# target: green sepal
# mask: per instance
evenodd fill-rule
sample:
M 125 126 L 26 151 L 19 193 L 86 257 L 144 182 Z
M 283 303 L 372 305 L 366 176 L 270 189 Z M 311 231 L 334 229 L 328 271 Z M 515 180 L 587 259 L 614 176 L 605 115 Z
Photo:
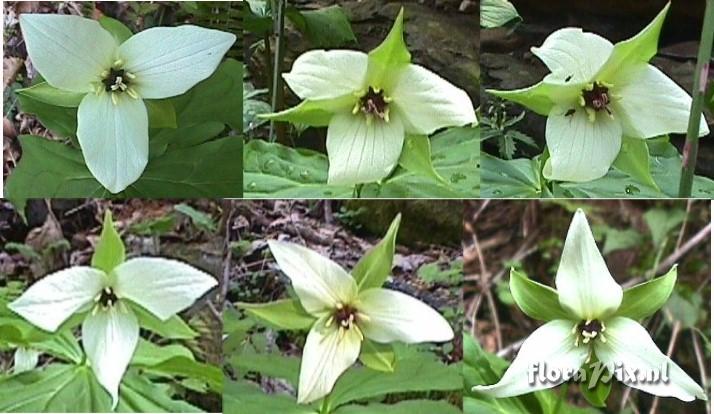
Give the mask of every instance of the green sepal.
M 315 127 L 323 127 L 328 125 L 335 112 L 342 108 L 346 110 L 356 102 L 357 98 L 353 96 L 346 96 L 335 99 L 319 100 L 305 100 L 296 106 L 277 113 L 263 114 L 258 115 L 258 118 L 274 121 L 280 121 L 287 122 Z
M 306 330 L 310 329 L 317 319 L 306 311 L 297 299 L 285 299 L 266 303 L 253 304 L 240 302 L 235 304 L 236 308 L 244 310 L 248 314 L 256 318 L 267 325 L 280 330 Z
M 105 211 L 102 231 L 91 260 L 92 267 L 99 269 L 108 274 L 116 267 L 125 261 L 125 247 L 118 233 L 115 228 L 110 210 Z
M 614 316 L 620 316 L 629 318 L 635 320 L 640 320 L 650 316 L 665 305 L 673 290 L 677 279 L 677 265 L 675 265 L 664 275 L 624 290 L 622 302 Z
M 132 31 L 125 25 L 121 22 L 115 19 L 106 16 L 102 16 L 98 21 L 101 26 L 113 36 L 119 46 L 133 35 Z
M 140 327 L 155 333 L 164 338 L 173 339 L 191 339 L 197 337 L 198 333 L 191 328 L 180 316 L 175 315 L 165 321 L 163 321 L 141 306 L 131 301 L 126 301 L 128 305 L 137 317 Z
M 613 52 L 596 77 L 600 81 L 606 81 L 611 80 L 614 74 L 619 71 L 625 66 L 641 63 L 649 62 L 657 53 L 660 34 L 663 24 L 671 4 L 667 3 L 663 10 L 657 15 L 653 21 L 634 37 L 618 43 L 614 47 Z
M 558 294 L 556 290 L 548 286 L 541 284 L 530 279 L 524 274 L 512 268 L 510 274 L 510 291 L 517 305 L 525 314 L 534 319 L 545 321 L 549 321 L 557 319 L 563 319 L 568 320 L 572 318 L 562 307 L 558 299 Z
M 395 353 L 392 345 L 388 344 L 383 344 L 374 342 L 366 338 L 362 343 L 361 351 L 358 359 L 366 366 L 374 370 L 384 372 L 394 372 L 396 361 Z
M 401 213 L 395 217 L 383 239 L 363 256 L 356 265 L 352 272 L 352 275 L 357 283 L 359 291 L 363 291 L 368 289 L 381 287 L 389 276 L 392 268 L 397 234 L 401 220 Z
M 621 150 L 614 162 L 613 166 L 625 172 L 644 185 L 651 187 L 657 191 L 661 191 L 651 174 L 650 167 L 650 158 L 648 145 L 645 139 L 632 138 L 623 135 Z
M 17 90 L 16 93 L 21 96 L 24 96 L 43 103 L 55 106 L 70 108 L 75 108 L 79 106 L 86 93 L 66 91 L 52 86 L 46 82 L 40 82 L 29 87 Z
M 398 163 L 402 168 L 415 174 L 431 178 L 449 187 L 448 183 L 435 169 L 432 162 L 431 145 L 429 138 L 424 135 L 407 135 L 404 144 Z
M 590 404 L 596 407 L 605 407 L 607 399 L 610 393 L 612 385 L 612 378 L 604 365 L 597 360 L 582 365 L 585 372 L 585 380 L 579 382 L 579 387 L 582 394 Z M 591 381 L 598 381 L 593 385 Z M 596 374 L 597 378 L 591 378 Z M 607 377 L 607 381 L 603 380 Z
M 488 93 L 503 99 L 517 103 L 543 116 L 548 116 L 555 105 L 553 100 L 553 96 L 556 91 L 563 91 L 567 87 L 557 85 L 549 84 L 542 81 L 534 85 L 526 88 L 507 91 L 494 90 L 490 89 L 485 91 Z
M 404 39 L 404 8 L 401 9 L 390 31 L 387 36 L 380 45 L 369 53 L 368 62 L 367 80 L 370 86 L 381 89 L 391 86 L 392 74 L 402 67 L 411 63 L 411 56 Z

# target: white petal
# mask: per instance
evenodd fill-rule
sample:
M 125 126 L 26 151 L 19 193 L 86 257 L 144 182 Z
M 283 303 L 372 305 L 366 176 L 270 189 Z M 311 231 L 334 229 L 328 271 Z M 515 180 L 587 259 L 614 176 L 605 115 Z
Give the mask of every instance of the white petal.
M 550 154 L 550 158 L 543 174 L 550 180 L 580 182 L 589 181 L 605 176 L 620 151 L 622 136 L 622 130 L 619 122 L 610 118 L 604 111 L 598 113 L 595 122 L 590 122 L 587 113 L 580 109 L 566 117 L 571 108 L 554 107 L 548 117 L 546 127 L 546 140 Z
M 328 185 L 353 185 L 378 181 L 389 175 L 398 163 L 404 141 L 404 127 L 399 117 L 393 115 L 389 122 L 375 119 L 369 124 L 363 114 L 337 114 L 331 119 L 328 128 L 326 144 L 329 162 Z
M 363 330 L 366 337 L 380 343 L 386 343 L 400 341 L 406 343 L 433 342 L 445 342 L 453 339 L 454 333 L 448 322 L 436 311 L 424 303 L 412 297 L 398 291 L 376 288 L 361 292 L 359 298 L 359 311 L 369 318 L 364 321 L 359 321 L 359 325 Z
M 643 63 L 633 66 L 628 66 L 623 70 L 619 71 L 612 80 L 615 84 L 613 92 L 622 97 L 613 106 L 617 114 L 622 120 L 625 135 L 640 138 L 649 138 L 664 135 L 670 133 L 686 133 L 688 125 L 692 99 L 687 92 L 657 68 L 647 63 Z M 709 128 L 703 115 L 701 118 L 699 136 L 709 135 Z
M 272 254 L 281 270 L 291 279 L 292 285 L 304 308 L 309 313 L 322 316 L 325 310 L 333 310 L 338 303 L 347 304 L 351 303 L 357 294 L 357 286 L 355 280 L 341 267 L 336 263 L 312 250 L 296 244 L 270 240 L 269 245 Z
M 645 329 L 635 321 L 624 317 L 616 317 L 607 322 L 605 336 L 608 342 L 595 341 L 595 353 L 598 358 L 618 380 L 631 387 L 636 388 L 651 394 L 663 397 L 675 397 L 684 401 L 691 401 L 696 398 L 707 399 L 704 391 L 691 377 L 659 350 Z M 656 372 L 662 373 L 665 366 L 670 381 L 640 381 L 626 374 L 627 370 L 643 375 Z
M 48 275 L 36 282 L 17 299 L 7 306 L 33 324 L 47 331 L 55 331 L 61 324 L 82 307 L 92 302 L 105 285 L 105 275 L 102 271 L 88 267 L 79 266 L 66 269 Z
M 315 401 L 329 394 L 340 375 L 350 367 L 358 358 L 361 347 L 361 339 L 356 329 L 340 330 L 334 328 L 335 324 L 331 324 L 333 329 L 325 328 L 326 319 L 322 318 L 316 322 L 308 335 L 303 352 L 300 370 L 298 393 L 298 403 L 305 404 Z
M 365 88 L 368 58 L 366 53 L 348 50 L 334 50 L 330 51 L 318 50 L 311 50 L 301 55 L 295 60 L 291 72 L 283 74 L 284 79 L 293 91 L 302 99 L 318 100 L 331 99 L 361 91 Z
M 118 403 L 119 385 L 132 357 L 137 345 L 139 337 L 139 325 L 136 317 L 128 307 L 120 302 L 106 310 L 99 310 L 90 314 L 85 320 L 82 326 L 82 342 L 89 361 L 98 381 L 111 395 L 113 402 L 113 409 Z
M 555 281 L 560 303 L 564 308 L 583 320 L 592 320 L 601 318 L 615 311 L 621 304 L 623 293 L 622 288 L 618 285 L 611 275 L 594 239 L 586 217 L 582 210 L 578 209 L 575 214 L 569 228 L 563 248 L 562 254 Z
M 436 74 L 420 66 L 411 64 L 401 70 L 401 73 L 397 76 L 398 80 L 393 90 L 388 95 L 394 100 L 391 105 L 397 109 L 404 122 L 407 133 L 428 135 L 441 128 L 453 126 L 461 126 L 476 123 L 475 111 L 471 100 L 464 90 L 460 89 Z
M 224 55 L 235 41 L 237 37 L 230 33 L 188 25 L 176 27 L 154 27 L 136 34 L 123 43 L 119 49 L 119 54 L 125 62 L 125 68 L 137 77 L 132 84 L 142 98 L 155 99 L 165 98 L 182 94 L 199 82 L 207 78 L 214 72 Z
M 179 261 L 162 258 L 144 258 L 130 259 L 114 269 L 117 279 L 115 291 L 120 298 L 126 298 L 140 305 L 162 320 L 166 320 L 190 306 L 208 291 L 217 285 L 217 281 L 210 275 L 194 267 Z
M 20 23 L 28 54 L 36 68 L 49 84 L 57 88 L 77 92 L 90 92 L 93 88 L 91 83 L 101 81 L 100 73 L 110 67 L 115 58 L 117 45 L 113 37 L 95 21 L 77 16 L 46 14 L 20 14 Z
M 78 111 L 78 127 L 77 134 L 86 164 L 94 177 L 112 193 L 118 193 L 137 180 L 141 175 L 148 161 L 148 117 L 146 107 L 141 99 L 133 99 L 124 93 L 117 94 L 117 104 L 112 103 L 111 94 L 103 92 L 99 95 L 92 93 L 86 95 L 80 104 Z
M 16 374 L 32 370 L 36 367 L 39 359 L 40 353 L 39 351 L 29 348 L 24 347 L 20 347 L 16 349 L 14 357 L 13 373 Z
M 610 41 L 594 33 L 583 32 L 581 28 L 565 28 L 557 31 L 548 36 L 541 47 L 535 47 L 530 50 L 542 60 L 552 73 L 547 78 L 548 80 L 572 83 L 592 82 L 595 76 L 608 59 L 614 47 Z
M 503 376 L 497 384 L 485 386 L 475 386 L 472 391 L 483 393 L 498 398 L 516 396 L 554 387 L 572 378 L 588 357 L 589 347 L 585 346 L 576 347 L 572 333 L 573 322 L 562 320 L 553 320 L 535 330 L 523 343 L 516 357 Z M 553 381 L 545 380 L 534 370 L 539 367 L 560 373 L 559 378 Z

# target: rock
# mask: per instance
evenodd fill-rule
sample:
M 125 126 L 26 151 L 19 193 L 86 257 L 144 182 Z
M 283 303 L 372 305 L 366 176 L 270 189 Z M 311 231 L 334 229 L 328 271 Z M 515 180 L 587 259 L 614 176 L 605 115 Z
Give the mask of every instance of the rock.
M 351 200 L 346 202 L 346 208 L 355 212 L 361 208 L 366 212 L 355 216 L 353 221 L 362 226 L 369 234 L 382 238 L 394 218 L 400 211 L 402 215 L 401 225 L 398 234 L 398 243 L 410 246 L 431 244 L 458 245 L 461 239 L 463 222 L 463 205 L 462 201 L 402 200 L 383 200 L 379 201 L 367 200 Z

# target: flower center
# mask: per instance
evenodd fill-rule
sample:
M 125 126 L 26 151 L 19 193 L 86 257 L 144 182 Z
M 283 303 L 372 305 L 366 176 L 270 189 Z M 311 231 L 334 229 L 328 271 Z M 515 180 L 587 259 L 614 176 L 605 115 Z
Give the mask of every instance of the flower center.
M 597 113 L 604 110 L 610 118 L 613 118 L 613 114 L 609 106 L 615 96 L 610 93 L 610 89 L 614 86 L 603 82 L 595 82 L 590 84 L 583 89 L 579 101 L 580 106 L 584 108 L 588 115 L 590 121 L 593 122 L 596 120 Z M 570 114 L 574 113 L 574 109 L 571 113 Z
M 100 94 L 102 90 L 111 94 L 112 103 L 117 104 L 117 94 L 125 93 L 134 99 L 138 99 L 138 95 L 131 85 L 136 77 L 134 74 L 122 68 L 124 63 L 121 59 L 114 62 L 109 70 L 103 71 L 100 75 L 102 79 L 101 84 L 97 86 L 96 93 Z
M 359 312 L 358 309 L 353 306 L 340 303 L 336 307 L 332 314 L 326 322 L 326 327 L 330 327 L 334 323 L 335 323 L 341 335 L 342 335 L 349 331 L 353 331 L 363 340 L 364 336 L 357 322 L 360 321 L 366 321 L 370 319 L 367 316 Z
M 111 307 L 118 302 L 118 298 L 111 287 L 106 287 L 100 294 L 97 299 L 97 302 L 103 307 L 101 308 L 107 309 Z
M 575 346 L 578 346 L 581 338 L 583 344 L 588 344 L 592 340 L 599 336 L 600 340 L 604 343 L 607 341 L 604 335 L 606 328 L 604 322 L 597 320 L 585 320 L 587 321 L 582 321 L 574 326 L 572 332 L 576 335 Z
M 363 95 L 360 98 L 353 110 L 354 115 L 361 111 L 367 118 L 369 123 L 372 117 L 376 117 L 389 123 L 389 104 L 392 99 L 384 95 L 384 91 L 380 89 L 376 89 L 370 86 L 367 92 Z

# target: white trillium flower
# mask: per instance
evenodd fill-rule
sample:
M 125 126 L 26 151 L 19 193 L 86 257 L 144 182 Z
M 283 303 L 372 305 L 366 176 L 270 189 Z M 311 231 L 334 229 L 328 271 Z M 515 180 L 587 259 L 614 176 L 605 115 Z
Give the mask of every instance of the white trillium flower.
M 225 32 L 188 25 L 176 27 L 156 27 L 135 34 L 121 44 L 96 21 L 76 16 L 41 14 L 21 14 L 20 23 L 28 54 L 37 70 L 51 86 L 62 90 L 86 94 L 79 106 L 77 135 L 86 164 L 93 176 L 112 193 L 119 193 L 139 178 L 148 163 L 148 114 L 143 99 L 162 99 L 182 94 L 214 72 L 226 52 L 236 40 L 236 36 Z
M 298 403 L 310 403 L 329 394 L 340 375 L 356 362 L 360 353 L 362 341 L 366 338 L 379 343 L 402 342 L 409 344 L 424 342 L 445 342 L 453 339 L 454 333 L 447 321 L 433 309 L 424 303 L 401 292 L 379 288 L 369 289 L 359 292 L 354 278 L 336 263 L 312 250 L 292 243 L 269 241 L 269 247 L 281 270 L 291 279 L 292 285 L 304 309 L 317 318 L 308 335 L 303 354 L 299 378 Z
M 441 128 L 477 123 L 473 105 L 467 93 L 424 67 L 409 63 L 410 56 L 402 40 L 402 14 L 400 14 L 391 33 L 382 45 L 400 38 L 399 45 L 394 47 L 404 49 L 390 51 L 392 55 L 406 54 L 403 60 L 383 62 L 373 55 L 351 50 L 311 50 L 298 57 L 289 73 L 282 76 L 297 96 L 304 100 L 303 105 L 272 115 L 277 119 L 298 109 L 330 115 L 326 143 L 329 162 L 328 184 L 351 185 L 378 181 L 388 176 L 398 163 L 406 135 L 429 135 Z
M 119 265 L 109 274 L 95 268 L 83 266 L 71 267 L 46 276 L 34 284 L 8 307 L 39 328 L 54 333 L 69 317 L 78 312 L 89 312 L 82 323 L 82 342 L 92 369 L 101 385 L 111 394 L 114 408 L 118 403 L 119 385 L 134 353 L 139 339 L 139 326 L 137 317 L 128 305 L 129 301 L 141 306 L 164 322 L 191 305 L 200 297 L 218 284 L 213 277 L 193 267 L 178 261 L 161 258 L 134 258 Z
M 558 300 L 568 319 L 554 319 L 534 331 L 523 343 L 516 357 L 499 382 L 493 385 L 477 386 L 472 390 L 498 398 L 515 396 L 554 387 L 570 379 L 589 360 L 597 358 L 615 378 L 629 386 L 657 396 L 677 398 L 684 401 L 691 401 L 696 398 L 707 399 L 704 390 L 677 365 L 659 350 L 645 328 L 634 320 L 616 314 L 622 303 L 623 291 L 610 274 L 597 246 L 584 213 L 578 209 L 568 231 L 555 281 Z M 663 366 L 668 366 L 669 382 L 641 381 L 630 377 L 627 372 L 660 372 Z M 533 366 L 545 366 L 550 370 L 557 370 L 560 375 L 559 381 L 530 381 L 529 374 Z
M 15 351 L 14 358 L 13 373 L 16 374 L 32 370 L 37 366 L 39 360 L 40 352 L 34 349 L 23 346 L 19 346 Z
M 646 139 L 673 133 L 686 133 L 692 100 L 688 93 L 660 70 L 647 62 L 656 54 L 658 37 L 668 5 L 654 21 L 637 36 L 614 45 L 608 40 L 596 34 L 585 32 L 579 28 L 565 28 L 552 33 L 541 46 L 530 49 L 552 71 L 539 84 L 523 89 L 511 91 L 487 91 L 493 94 L 522 104 L 547 117 L 545 136 L 550 157 L 544 168 L 543 175 L 550 180 L 581 182 L 589 181 L 605 176 L 620 152 L 623 136 Z M 700 122 L 699 137 L 710 133 L 703 115 Z

